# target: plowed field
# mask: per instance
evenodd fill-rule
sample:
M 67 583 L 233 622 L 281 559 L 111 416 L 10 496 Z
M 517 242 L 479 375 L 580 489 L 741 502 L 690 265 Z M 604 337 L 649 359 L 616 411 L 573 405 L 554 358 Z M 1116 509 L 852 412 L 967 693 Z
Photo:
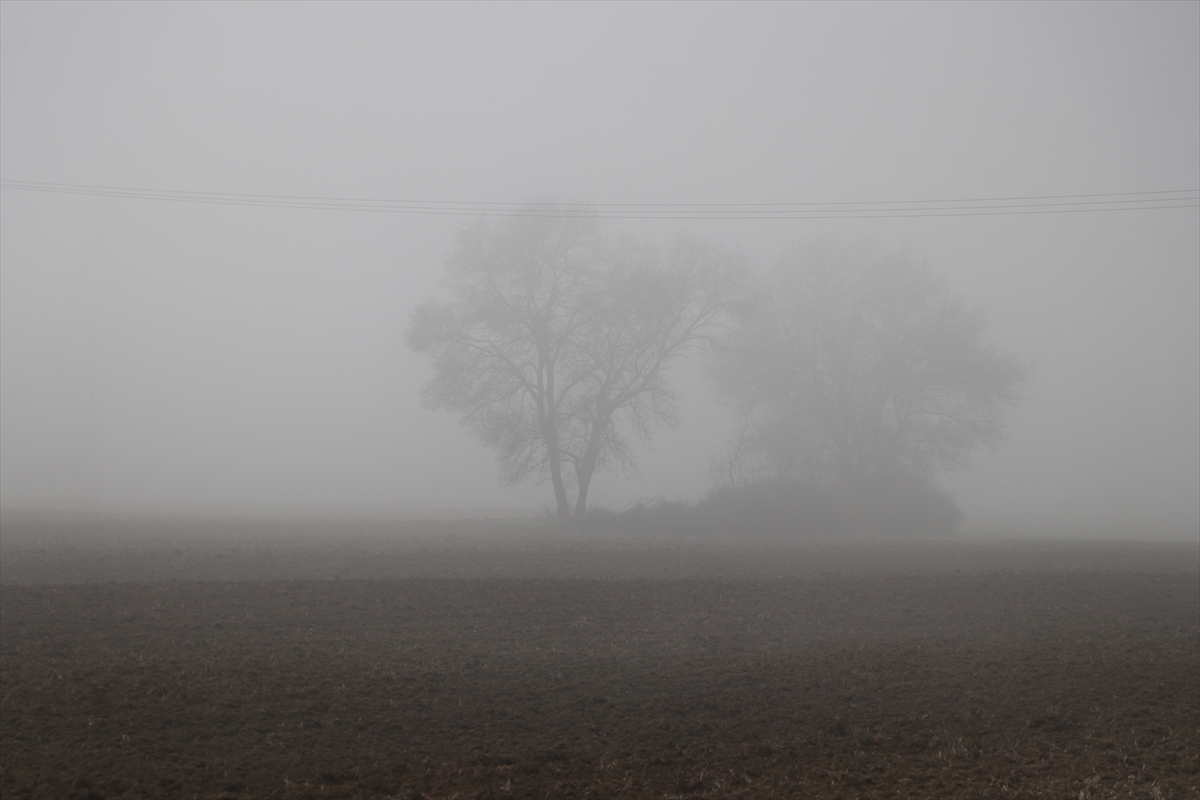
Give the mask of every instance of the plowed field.
M 827 547 L 602 543 L 589 546 L 516 537 L 437 544 L 436 540 L 340 539 L 333 543 L 274 536 L 92 538 L 7 526 L 0 598 L 0 790 L 4 797 L 108 798 L 1027 797 L 1200 798 L 1200 588 L 1196 546 L 873 544 Z

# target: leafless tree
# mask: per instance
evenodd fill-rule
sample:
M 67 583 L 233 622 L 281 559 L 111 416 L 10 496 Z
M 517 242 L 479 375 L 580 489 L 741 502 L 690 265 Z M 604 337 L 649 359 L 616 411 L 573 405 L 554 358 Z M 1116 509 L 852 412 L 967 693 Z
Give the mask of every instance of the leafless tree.
M 735 406 L 743 425 L 735 467 L 744 475 L 749 464 L 776 479 L 805 481 L 820 486 L 846 488 L 897 475 L 928 477 L 940 470 L 966 466 L 969 454 L 980 445 L 994 448 L 1003 436 L 1003 409 L 1016 403 L 1029 369 L 990 343 L 983 315 L 949 294 L 945 281 L 905 255 L 818 239 L 788 251 L 752 301 L 738 307 L 735 327 L 715 352 L 713 371 L 721 392 Z
M 669 384 L 669 368 L 689 351 L 707 340 L 738 289 L 743 266 L 734 254 L 709 242 L 681 236 L 665 253 L 636 239 L 604 236 L 596 222 L 570 209 L 539 207 L 539 214 L 525 213 L 492 224 L 483 219 L 462 230 L 447 263 L 448 302 L 428 301 L 415 310 L 407 336 L 411 348 L 431 358 L 435 374 L 422 390 L 427 406 L 457 412 L 482 443 L 497 450 L 502 478 L 509 486 L 529 477 L 552 482 L 558 516 L 570 515 L 568 488 L 577 488 L 574 514 L 584 515 L 591 481 L 599 469 L 632 467 L 630 434 L 647 439 L 656 425 L 676 423 L 676 398 Z

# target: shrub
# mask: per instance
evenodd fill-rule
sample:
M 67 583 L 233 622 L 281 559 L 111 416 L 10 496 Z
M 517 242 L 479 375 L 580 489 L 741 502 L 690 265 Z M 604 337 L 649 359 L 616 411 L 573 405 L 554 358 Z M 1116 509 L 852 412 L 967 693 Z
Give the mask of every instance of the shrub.
M 855 531 L 862 535 L 885 537 L 947 538 L 957 535 L 963 514 L 951 496 L 938 489 L 927 480 L 916 476 L 899 474 L 839 494 L 840 505 L 845 509 L 850 523 Z
M 947 537 L 956 535 L 962 514 L 951 497 L 920 477 L 900 475 L 839 491 L 822 490 L 799 482 L 763 481 L 739 487 L 726 487 L 713 490 L 694 505 L 665 501 L 660 498 L 644 500 L 624 512 L 589 512 L 588 519 L 594 530 L 617 531 L 629 533 L 687 535 L 725 535 L 737 537 L 778 537 L 817 540 L 833 540 L 851 537 Z

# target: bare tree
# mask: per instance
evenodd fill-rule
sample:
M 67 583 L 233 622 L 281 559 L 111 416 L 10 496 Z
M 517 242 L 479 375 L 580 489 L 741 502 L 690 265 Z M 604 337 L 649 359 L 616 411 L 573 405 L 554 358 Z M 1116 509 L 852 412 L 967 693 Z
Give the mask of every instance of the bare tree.
M 742 428 L 734 465 L 745 474 L 749 452 L 757 469 L 775 478 L 845 488 L 902 474 L 927 478 L 939 470 L 966 466 L 971 452 L 980 445 L 995 448 L 1003 434 L 1003 408 L 1015 404 L 1029 370 L 988 342 L 983 314 L 949 295 L 945 281 L 901 253 L 883 253 L 822 240 L 788 250 L 753 301 L 738 307 L 736 327 L 718 348 L 713 369 L 719 388 L 740 413 Z
M 758 448 L 759 432 L 753 430 L 751 416 L 742 414 L 738 417 L 736 429 L 719 452 L 710 458 L 709 473 L 714 489 L 719 490 L 745 488 L 753 484 L 776 477 L 776 472 L 765 465 Z
M 450 302 L 428 301 L 415 310 L 407 336 L 410 346 L 433 361 L 434 376 L 422 390 L 427 406 L 457 412 L 482 443 L 497 450 L 502 480 L 510 486 L 527 477 L 552 482 L 558 516 L 569 516 L 568 487 L 576 487 L 575 515 L 585 514 L 588 491 L 597 469 L 632 467 L 628 430 L 647 439 L 656 425 L 676 423 L 676 400 L 668 380 L 670 366 L 708 338 L 737 291 L 742 270 L 739 258 L 711 243 L 682 237 L 664 254 L 640 241 L 602 236 L 597 223 L 572 209 L 542 211 L 511 217 L 494 226 L 483 219 L 463 230 L 446 264 Z

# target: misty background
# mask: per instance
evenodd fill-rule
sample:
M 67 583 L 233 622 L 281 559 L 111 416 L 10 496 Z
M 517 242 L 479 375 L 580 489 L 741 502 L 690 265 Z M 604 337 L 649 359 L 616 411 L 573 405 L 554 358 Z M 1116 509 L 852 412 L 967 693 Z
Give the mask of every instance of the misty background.
M 928 261 L 971 306 L 984 306 L 997 344 L 1035 367 L 1022 405 L 1008 414 L 1009 436 L 997 452 L 978 452 L 973 469 L 940 480 L 964 508 L 967 532 L 1198 534 L 1200 519 L 1200 3 L 1072 4 L 227 4 L 5 3 L 0 4 L 0 487 L 4 508 L 143 511 L 406 514 L 432 509 L 536 509 L 554 502 L 548 486 L 501 487 L 492 453 L 475 443 L 452 415 L 423 409 L 418 393 L 432 369 L 403 342 L 413 307 L 438 292 L 443 259 L 468 216 L 258 206 L 31 191 L 16 182 L 293 197 L 521 203 L 537 196 L 605 203 L 836 203 L 1026 197 L 1183 190 L 1191 205 L 1155 210 L 833 219 L 611 220 L 605 226 L 665 242 L 681 229 L 717 239 L 765 269 L 790 243 L 818 233 L 873 237 Z M 642 497 L 694 500 L 710 488 L 709 461 L 734 422 L 716 400 L 699 358 L 677 371 L 681 425 L 658 433 L 634 476 L 597 475 L 591 504 L 620 510 Z

